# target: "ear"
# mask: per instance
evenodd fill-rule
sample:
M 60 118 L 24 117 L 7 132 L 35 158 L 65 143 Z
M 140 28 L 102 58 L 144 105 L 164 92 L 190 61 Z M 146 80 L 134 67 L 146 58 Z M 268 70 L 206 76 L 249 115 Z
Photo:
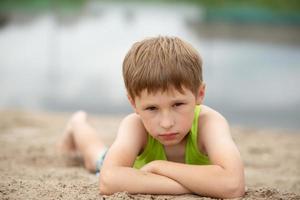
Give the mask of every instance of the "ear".
M 137 113 L 136 106 L 134 99 L 128 94 L 127 93 L 127 97 L 131 105 L 134 110 L 135 113 Z
M 204 99 L 205 95 L 206 84 L 204 83 L 202 83 L 199 88 L 198 91 L 196 98 L 196 101 L 197 105 L 203 104 L 202 103 Z

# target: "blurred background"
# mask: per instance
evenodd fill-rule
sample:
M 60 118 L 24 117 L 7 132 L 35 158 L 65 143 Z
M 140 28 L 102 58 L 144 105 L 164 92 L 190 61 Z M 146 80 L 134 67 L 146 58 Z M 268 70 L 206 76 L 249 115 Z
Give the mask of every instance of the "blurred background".
M 225 1 L 209 0 L 167 0 L 119 1 L 73 0 L 0 0 L 0 109 L 15 109 L 71 112 L 80 109 L 96 114 L 123 114 L 131 112 L 123 83 L 121 71 L 123 58 L 133 43 L 146 37 L 162 35 L 177 36 L 191 43 L 202 55 L 204 62 L 204 77 L 207 87 L 205 103 L 221 112 L 231 124 L 251 127 L 288 129 L 295 130 L 300 128 L 300 1 L 296 0 L 229 0 Z

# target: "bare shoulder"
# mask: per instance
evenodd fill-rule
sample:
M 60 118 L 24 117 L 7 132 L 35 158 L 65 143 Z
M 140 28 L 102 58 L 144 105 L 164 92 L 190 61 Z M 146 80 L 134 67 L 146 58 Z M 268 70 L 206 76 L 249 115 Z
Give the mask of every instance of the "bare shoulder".
M 235 158 L 236 161 L 239 160 L 239 153 L 236 146 L 231 137 L 230 129 L 227 120 L 218 112 L 208 106 L 202 105 L 202 109 L 199 116 L 198 129 L 198 142 L 199 146 L 203 148 L 205 153 L 206 153 L 212 162 L 216 164 L 225 165 L 225 162 L 228 157 Z M 233 159 L 228 159 L 231 160 Z
M 118 131 L 117 137 L 110 148 L 104 163 L 104 167 L 111 166 L 132 166 L 137 155 L 139 154 L 147 140 L 147 133 L 141 120 L 138 114 L 130 114 L 124 118 L 120 124 Z
M 138 115 L 134 113 L 127 115 L 122 121 L 119 128 L 116 140 L 116 142 L 121 143 L 128 143 L 137 145 L 143 147 L 146 142 L 147 138 L 147 132 L 139 115 Z
M 225 129 L 229 128 L 228 122 L 227 121 L 224 116 L 217 111 L 207 106 L 203 105 L 201 105 L 201 111 L 199 117 L 199 130 L 201 130 L 210 131 L 206 129 L 210 129 L 223 128 L 221 129 L 227 128 Z
M 204 151 L 206 154 L 207 152 L 207 142 L 210 142 L 210 140 L 220 140 L 228 138 L 226 139 L 231 139 L 230 129 L 227 121 L 220 113 L 213 109 L 207 106 L 203 105 L 201 105 L 201 110 L 198 121 L 198 142 L 201 147 Z

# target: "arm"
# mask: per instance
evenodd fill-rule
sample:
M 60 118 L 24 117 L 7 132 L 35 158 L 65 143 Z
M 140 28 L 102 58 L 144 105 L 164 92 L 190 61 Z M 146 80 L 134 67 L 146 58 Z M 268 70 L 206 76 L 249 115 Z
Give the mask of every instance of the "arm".
M 167 177 L 152 173 L 148 172 L 144 172 L 130 167 L 112 167 L 110 170 L 105 172 L 105 175 L 102 176 L 100 183 L 100 193 L 108 195 L 117 192 L 122 191 L 126 191 L 133 194 L 141 193 L 146 194 L 179 194 L 192 193 L 177 182 Z
M 244 177 L 244 171 L 242 162 L 237 148 L 231 138 L 229 128 L 227 122 L 220 114 L 213 112 L 211 115 L 200 118 L 202 127 L 198 130 L 201 136 L 201 138 L 212 164 L 210 165 L 190 165 L 179 163 L 164 161 L 155 161 L 150 163 L 142 168 L 143 171 L 149 171 L 160 175 L 165 176 L 177 181 L 191 191 L 200 195 L 222 198 L 230 198 L 242 196 L 244 193 L 245 188 Z
M 178 194 L 189 193 L 191 192 L 177 182 L 167 177 L 149 172 L 145 172 L 132 168 L 136 157 L 142 149 L 143 145 L 146 142 L 147 134 L 140 119 L 137 115 L 133 114 L 125 118 L 122 122 L 120 126 L 116 140 L 110 148 L 100 172 L 100 194 L 110 194 L 121 191 L 127 191 L 130 193 L 140 193 L 163 194 Z

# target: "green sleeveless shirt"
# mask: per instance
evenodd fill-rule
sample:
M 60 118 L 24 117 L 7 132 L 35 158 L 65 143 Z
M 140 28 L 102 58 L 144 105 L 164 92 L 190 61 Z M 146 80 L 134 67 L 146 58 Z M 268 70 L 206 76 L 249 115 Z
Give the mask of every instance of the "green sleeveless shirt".
M 188 164 L 201 165 L 205 165 L 210 164 L 209 158 L 205 155 L 199 151 L 198 146 L 197 138 L 198 136 L 198 119 L 200 111 L 200 105 L 196 106 L 195 111 L 193 123 L 190 131 L 187 136 L 187 141 L 185 149 L 185 163 Z M 146 146 L 143 152 L 136 159 L 133 167 L 138 169 L 142 167 L 146 164 L 152 161 L 157 160 L 167 160 L 164 149 L 163 145 L 157 140 L 153 138 L 150 134 L 148 134 L 148 138 Z

